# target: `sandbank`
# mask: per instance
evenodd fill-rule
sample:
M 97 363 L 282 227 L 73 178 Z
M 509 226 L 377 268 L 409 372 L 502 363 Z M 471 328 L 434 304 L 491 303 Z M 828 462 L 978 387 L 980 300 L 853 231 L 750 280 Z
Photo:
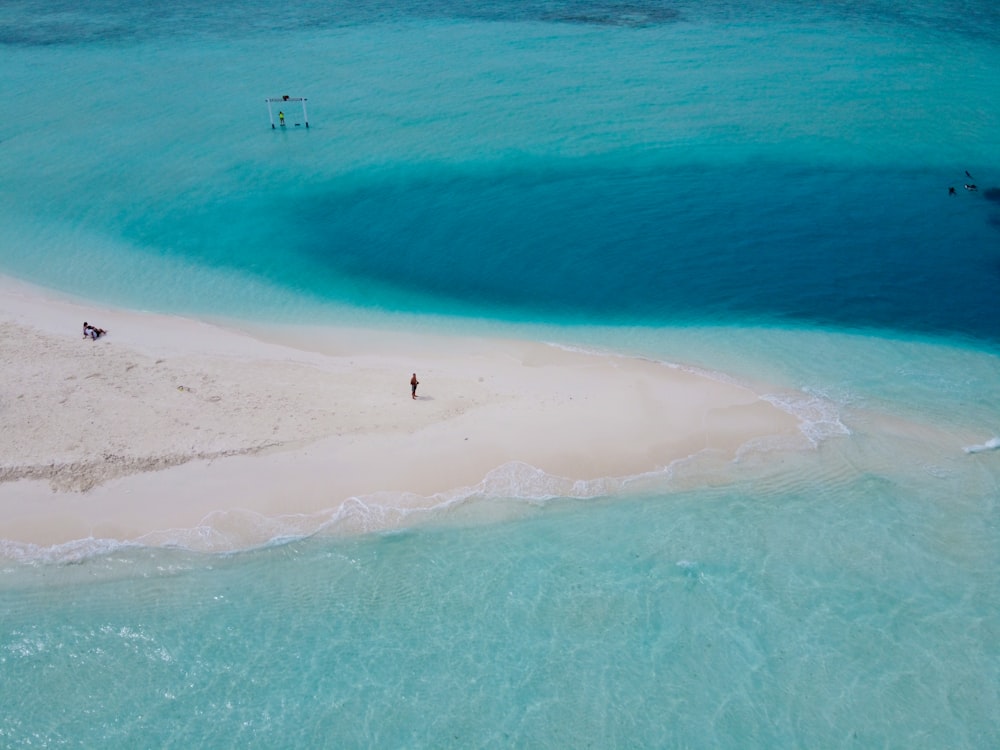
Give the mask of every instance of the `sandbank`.
M 603 493 L 618 480 L 662 471 L 693 456 L 730 464 L 747 445 L 766 440 L 802 441 L 799 419 L 749 387 L 676 365 L 608 353 L 580 351 L 546 342 L 333 327 L 239 328 L 191 319 L 92 305 L 9 279 L 0 279 L 0 411 L 0 537 L 15 544 L 51 546 L 88 538 L 224 548 L 258 544 L 282 533 L 308 533 L 353 509 L 355 527 L 365 531 L 398 523 L 401 514 L 470 495 L 508 497 Z M 109 331 L 97 342 L 82 338 L 84 319 Z M 409 380 L 414 371 L 420 380 L 417 400 L 411 399 Z

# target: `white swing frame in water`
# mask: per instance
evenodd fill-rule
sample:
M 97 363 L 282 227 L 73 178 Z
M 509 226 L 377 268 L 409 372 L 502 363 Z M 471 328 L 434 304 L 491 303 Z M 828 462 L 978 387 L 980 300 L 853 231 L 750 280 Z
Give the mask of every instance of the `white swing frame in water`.
M 306 104 L 307 99 L 304 97 L 296 97 L 283 96 L 279 97 L 270 97 L 265 99 L 267 104 L 270 121 L 272 129 L 276 129 L 272 106 L 272 103 L 278 103 L 301 102 L 302 107 L 303 119 L 306 128 L 309 128 L 308 118 Z M 285 126 L 282 121 L 282 126 Z

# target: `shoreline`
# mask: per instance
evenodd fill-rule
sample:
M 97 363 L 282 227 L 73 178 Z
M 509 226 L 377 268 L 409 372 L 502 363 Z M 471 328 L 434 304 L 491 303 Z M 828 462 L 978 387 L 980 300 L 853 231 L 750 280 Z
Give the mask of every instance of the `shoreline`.
M 396 516 L 472 494 L 502 497 L 538 494 L 601 493 L 636 476 L 662 472 L 695 456 L 713 471 L 732 462 L 743 447 L 760 440 L 805 447 L 800 419 L 747 387 L 669 364 L 533 341 L 348 328 L 299 326 L 233 330 L 197 320 L 89 305 L 10 279 L 0 280 L 5 430 L 0 440 L 0 518 L 7 542 L 48 547 L 89 538 L 173 544 L 179 536 L 204 536 L 213 519 L 254 518 L 247 526 L 297 517 L 322 524 L 350 505 L 375 497 L 381 513 Z M 228 530 L 221 547 L 259 546 L 267 529 Z M 97 342 L 81 338 L 84 319 L 109 331 Z M 416 400 L 410 399 L 409 378 L 414 371 L 421 381 Z M 387 526 L 375 518 L 360 524 L 366 532 Z M 519 490 L 521 474 L 540 485 Z

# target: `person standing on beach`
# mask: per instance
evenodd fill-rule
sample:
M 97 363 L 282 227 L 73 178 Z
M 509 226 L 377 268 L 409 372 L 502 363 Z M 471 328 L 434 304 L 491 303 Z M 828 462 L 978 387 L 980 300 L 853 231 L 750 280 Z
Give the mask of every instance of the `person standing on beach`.
M 416 392 L 417 386 L 420 384 L 415 373 L 413 373 L 411 379 L 410 383 L 411 387 L 411 395 L 412 399 L 417 399 Z

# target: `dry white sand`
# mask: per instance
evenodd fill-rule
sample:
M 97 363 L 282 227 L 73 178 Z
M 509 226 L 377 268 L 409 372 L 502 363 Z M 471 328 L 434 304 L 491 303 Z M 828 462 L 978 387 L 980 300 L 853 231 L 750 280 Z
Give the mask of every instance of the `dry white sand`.
M 92 307 L 8 279 L 0 281 L 0 538 L 45 546 L 86 538 L 177 542 L 179 529 L 219 535 L 205 546 L 236 546 L 264 542 L 280 525 L 250 528 L 277 517 L 301 519 L 302 531 L 362 498 L 378 497 L 381 507 L 429 507 L 465 487 L 500 496 L 524 491 L 511 482 L 549 477 L 558 492 L 659 470 L 697 453 L 728 463 L 747 442 L 770 436 L 797 437 L 798 421 L 748 388 L 666 364 L 604 353 L 587 353 L 538 342 L 337 328 L 269 330 L 252 334 L 189 319 Z M 84 319 L 108 330 L 97 342 L 82 338 Z M 414 371 L 421 382 L 416 401 L 410 397 L 409 379 Z

